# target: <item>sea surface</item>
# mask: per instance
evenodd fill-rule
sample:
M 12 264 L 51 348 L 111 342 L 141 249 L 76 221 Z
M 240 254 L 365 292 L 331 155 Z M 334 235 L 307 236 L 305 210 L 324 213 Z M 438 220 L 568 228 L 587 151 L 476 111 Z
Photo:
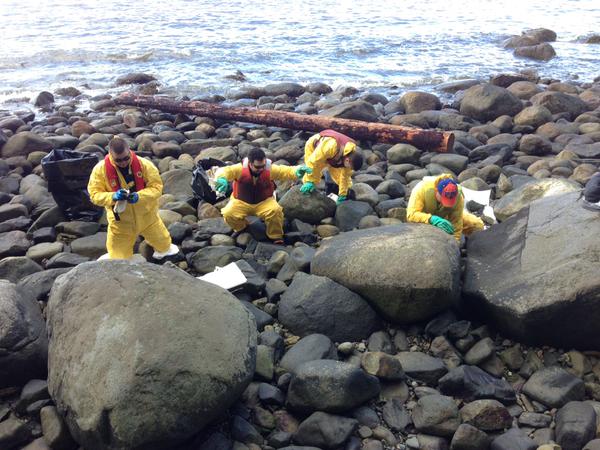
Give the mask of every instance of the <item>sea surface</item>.
M 164 92 L 190 95 L 223 94 L 245 85 L 261 85 L 283 81 L 304 83 L 320 81 L 332 86 L 349 85 L 377 92 L 398 92 L 413 89 L 428 89 L 442 82 L 467 78 L 485 78 L 491 75 L 533 68 L 542 76 L 564 80 L 590 81 L 600 75 L 600 44 L 582 44 L 583 37 L 600 33 L 600 0 L 523 0 L 519 1 L 485 0 L 340 0 L 263 0 L 259 2 L 190 0 L 46 0 L 0 0 L 0 104 L 12 99 L 34 96 L 38 91 L 74 86 L 86 93 L 118 92 L 114 84 L 116 77 L 132 72 L 144 72 L 156 75 Z M 550 28 L 559 35 L 553 44 L 558 56 L 548 62 L 539 62 L 515 57 L 501 46 L 504 40 L 525 30 L 540 27 Z M 226 78 L 240 70 L 247 78 L 244 82 Z

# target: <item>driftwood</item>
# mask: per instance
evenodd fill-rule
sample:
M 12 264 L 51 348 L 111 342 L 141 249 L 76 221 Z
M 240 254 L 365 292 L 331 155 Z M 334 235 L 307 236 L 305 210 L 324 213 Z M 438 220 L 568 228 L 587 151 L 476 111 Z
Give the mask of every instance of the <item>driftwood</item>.
M 256 123 L 290 129 L 319 132 L 325 129 L 332 129 L 345 134 L 353 138 L 385 143 L 407 143 L 421 149 L 439 152 L 452 152 L 454 137 L 453 133 L 405 127 L 395 125 L 329 117 L 317 115 L 305 115 L 296 113 L 243 107 L 229 107 L 198 101 L 178 101 L 167 98 L 142 95 L 134 95 L 126 93 L 116 98 L 115 102 L 119 104 L 160 110 L 173 113 L 181 113 L 233 121 Z

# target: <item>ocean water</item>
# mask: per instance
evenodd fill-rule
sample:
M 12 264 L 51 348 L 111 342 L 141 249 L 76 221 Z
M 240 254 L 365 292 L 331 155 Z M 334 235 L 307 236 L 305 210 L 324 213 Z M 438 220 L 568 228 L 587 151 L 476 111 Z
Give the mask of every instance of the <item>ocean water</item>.
M 600 45 L 581 43 L 583 37 L 600 32 L 600 0 L 527 0 L 523 1 L 481 0 L 339 0 L 263 0 L 259 2 L 188 0 L 103 0 L 0 0 L 0 102 L 34 95 L 39 91 L 74 85 L 85 93 L 116 92 L 114 81 L 119 75 L 140 71 L 156 75 L 164 92 L 194 95 L 213 93 L 223 94 L 245 85 L 260 85 L 282 81 L 307 82 L 320 81 L 334 86 L 347 85 L 382 92 L 427 89 L 442 82 L 466 78 L 484 78 L 497 73 L 533 68 L 541 75 L 566 80 L 590 81 L 600 75 Z M 525 30 L 540 27 L 550 28 L 559 35 L 553 44 L 558 56 L 548 62 L 539 62 L 515 57 L 501 45 L 504 40 Z M 225 78 L 238 70 L 244 73 L 248 81 L 241 82 Z

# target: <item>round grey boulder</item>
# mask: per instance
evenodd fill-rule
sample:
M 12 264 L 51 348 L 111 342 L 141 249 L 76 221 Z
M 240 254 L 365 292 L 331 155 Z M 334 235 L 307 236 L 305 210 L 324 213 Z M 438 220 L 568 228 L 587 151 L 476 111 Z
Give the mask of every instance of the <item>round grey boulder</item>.
M 317 251 L 311 265 L 311 273 L 329 278 L 357 293 L 369 301 L 374 308 L 388 320 L 400 323 L 409 323 L 427 319 L 453 305 L 459 296 L 459 251 L 455 239 L 429 225 L 419 224 L 400 224 L 345 233 L 323 242 Z
M 520 99 L 506 89 L 501 87 L 490 84 L 480 84 L 466 90 L 460 106 L 460 113 L 478 120 L 483 121 L 493 120 L 502 115 L 506 115 L 513 116 L 522 110 L 523 107 Z
M 73 437 L 87 450 L 167 449 L 195 435 L 236 401 L 251 380 L 255 370 L 257 333 L 255 321 L 238 300 L 226 290 L 192 277 L 182 271 L 146 263 L 136 264 L 125 261 L 103 261 L 82 264 L 57 279 L 50 294 L 48 305 L 49 357 L 49 391 L 60 413 L 64 416 Z

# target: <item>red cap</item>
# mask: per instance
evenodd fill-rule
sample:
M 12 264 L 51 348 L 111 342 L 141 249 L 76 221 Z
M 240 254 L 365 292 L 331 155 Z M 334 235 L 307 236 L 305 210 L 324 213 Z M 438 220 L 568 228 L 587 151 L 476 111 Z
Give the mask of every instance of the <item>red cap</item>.
M 455 205 L 458 198 L 458 188 L 457 183 L 453 180 L 448 178 L 440 181 L 437 188 L 438 192 L 440 196 L 440 201 L 444 207 L 452 207 Z

